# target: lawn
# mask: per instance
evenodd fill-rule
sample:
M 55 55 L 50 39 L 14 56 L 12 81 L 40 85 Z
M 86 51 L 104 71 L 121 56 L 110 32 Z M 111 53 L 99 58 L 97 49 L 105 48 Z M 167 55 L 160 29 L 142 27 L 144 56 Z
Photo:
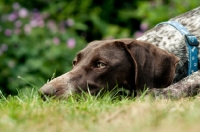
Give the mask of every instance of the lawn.
M 78 98 L 70 97 L 68 101 L 60 100 L 54 100 L 50 99 L 46 101 L 42 100 L 35 91 L 30 91 L 29 94 L 20 93 L 16 96 L 12 96 L 5 98 L 2 94 L 0 98 L 0 131 L 3 132 L 70 132 L 134 132 L 179 132 L 195 132 L 200 131 L 200 96 L 198 95 L 194 97 L 177 100 L 163 99 L 153 99 L 147 96 L 133 99 L 124 98 L 120 99 L 114 99 L 109 96 L 95 97 L 89 95 Z

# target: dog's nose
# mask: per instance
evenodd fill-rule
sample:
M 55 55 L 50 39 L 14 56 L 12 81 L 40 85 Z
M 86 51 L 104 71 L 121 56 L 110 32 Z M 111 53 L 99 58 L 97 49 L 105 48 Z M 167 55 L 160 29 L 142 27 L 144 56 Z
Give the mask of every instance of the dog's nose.
M 44 86 L 40 88 L 38 92 L 43 99 L 45 99 L 46 95 L 47 96 L 51 97 L 49 96 L 55 96 L 56 92 L 55 88 L 50 84 L 45 84 Z

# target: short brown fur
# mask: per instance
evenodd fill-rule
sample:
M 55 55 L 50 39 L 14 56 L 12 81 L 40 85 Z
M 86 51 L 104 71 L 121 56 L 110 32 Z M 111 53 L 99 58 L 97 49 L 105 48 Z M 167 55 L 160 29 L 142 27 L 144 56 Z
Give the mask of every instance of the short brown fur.
M 73 62 L 73 69 L 67 73 L 63 75 L 52 80 L 46 84 L 39 90 L 42 94 L 51 96 L 62 97 L 67 97 L 71 92 L 80 93 L 83 91 L 88 93 L 88 87 L 91 94 L 96 94 L 102 89 L 106 89 L 110 90 L 117 85 L 133 92 L 140 91 L 144 90 L 145 86 L 149 88 L 162 88 L 167 86 L 171 84 L 173 80 L 175 73 L 176 65 L 180 59 L 175 56 L 149 43 L 145 42 L 138 41 L 133 39 L 118 39 L 116 40 L 112 40 L 94 41 L 88 44 L 88 46 L 79 52 Z

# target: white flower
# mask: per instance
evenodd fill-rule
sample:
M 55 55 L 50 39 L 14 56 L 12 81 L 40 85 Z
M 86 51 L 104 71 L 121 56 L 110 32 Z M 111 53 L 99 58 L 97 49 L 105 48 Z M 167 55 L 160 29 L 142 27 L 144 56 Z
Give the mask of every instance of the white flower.
M 32 30 L 31 26 L 27 24 L 24 26 L 24 29 L 25 33 L 30 34 Z
M 25 8 L 21 8 L 18 13 L 19 17 L 24 18 L 28 16 L 28 10 Z

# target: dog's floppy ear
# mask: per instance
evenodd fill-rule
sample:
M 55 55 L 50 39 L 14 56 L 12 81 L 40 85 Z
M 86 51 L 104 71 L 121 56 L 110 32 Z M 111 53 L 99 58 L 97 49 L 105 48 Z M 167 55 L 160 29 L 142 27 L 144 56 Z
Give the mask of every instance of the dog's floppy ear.
M 154 45 L 147 42 L 145 42 L 134 40 L 127 40 L 123 41 L 117 41 L 118 45 L 120 43 L 124 45 L 125 49 L 129 55 L 130 55 L 135 68 L 135 85 L 136 89 L 141 90 L 143 90 L 145 87 L 152 88 L 156 87 L 157 88 L 165 87 L 171 84 L 173 80 L 175 73 L 176 66 L 180 59 L 174 55 L 157 47 Z

